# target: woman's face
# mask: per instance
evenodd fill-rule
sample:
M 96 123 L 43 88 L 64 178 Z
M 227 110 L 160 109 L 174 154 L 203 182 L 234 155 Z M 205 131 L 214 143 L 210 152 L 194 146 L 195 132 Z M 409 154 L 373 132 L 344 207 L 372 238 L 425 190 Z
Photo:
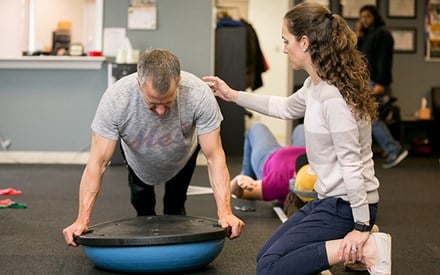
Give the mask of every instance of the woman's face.
M 305 45 L 301 46 L 302 45 L 301 40 L 297 41 L 296 37 L 288 31 L 287 23 L 284 21 L 282 28 L 282 37 L 284 46 L 282 51 L 288 56 L 289 62 L 291 66 L 294 70 L 301 69 L 304 67 L 305 53 L 307 52 L 307 48 Z

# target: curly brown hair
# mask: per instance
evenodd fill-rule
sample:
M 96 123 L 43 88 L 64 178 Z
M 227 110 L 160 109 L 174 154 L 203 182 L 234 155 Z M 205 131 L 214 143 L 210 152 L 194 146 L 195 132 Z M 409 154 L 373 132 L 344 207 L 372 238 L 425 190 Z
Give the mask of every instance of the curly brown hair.
M 356 117 L 362 120 L 375 119 L 377 116 L 377 106 L 372 89 L 369 84 L 369 74 L 365 57 L 357 49 L 357 37 L 342 17 L 336 14 L 332 14 L 329 10 L 319 4 L 311 2 L 304 2 L 294 6 L 291 10 L 287 12 L 284 18 L 289 31 L 299 41 L 301 37 L 306 36 L 309 40 L 309 50 L 311 55 L 311 59 L 319 77 L 328 83 L 336 86 Z

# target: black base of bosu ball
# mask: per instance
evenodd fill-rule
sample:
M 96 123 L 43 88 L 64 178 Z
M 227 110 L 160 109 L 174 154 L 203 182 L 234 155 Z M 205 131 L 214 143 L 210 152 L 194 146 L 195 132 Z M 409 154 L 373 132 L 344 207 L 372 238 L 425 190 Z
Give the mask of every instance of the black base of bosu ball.
M 103 223 L 92 226 L 90 230 L 78 237 L 76 242 L 84 247 L 84 251 L 87 257 L 99 268 L 113 271 L 139 273 L 165 273 L 178 272 L 197 269 L 206 266 L 218 256 L 224 245 L 224 239 L 230 234 L 230 230 L 221 228 L 216 220 L 202 217 L 180 216 L 150 216 L 130 218 Z

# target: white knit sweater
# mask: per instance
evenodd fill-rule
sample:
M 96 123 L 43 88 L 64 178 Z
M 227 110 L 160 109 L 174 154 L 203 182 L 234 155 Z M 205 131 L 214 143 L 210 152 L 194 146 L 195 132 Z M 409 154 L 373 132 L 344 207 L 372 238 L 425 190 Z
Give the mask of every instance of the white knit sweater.
M 304 117 L 304 125 L 306 140 L 306 147 L 308 159 L 318 178 L 315 184 L 315 189 L 320 199 L 331 197 L 339 197 L 350 202 L 355 222 L 369 222 L 369 203 L 377 203 L 379 199 L 378 189 L 379 182 L 375 175 L 372 149 L 371 121 L 360 121 L 356 119 L 337 88 L 323 81 L 314 86 L 310 77 L 305 80 L 303 87 L 289 97 L 270 96 L 260 95 L 252 93 L 240 92 L 237 104 L 243 107 L 251 109 L 270 116 L 285 119 L 294 119 Z

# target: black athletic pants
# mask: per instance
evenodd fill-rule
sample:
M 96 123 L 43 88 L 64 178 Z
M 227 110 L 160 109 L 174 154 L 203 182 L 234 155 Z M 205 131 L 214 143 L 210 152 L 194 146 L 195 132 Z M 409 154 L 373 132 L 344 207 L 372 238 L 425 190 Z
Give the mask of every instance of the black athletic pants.
M 164 207 L 163 212 L 166 215 L 185 215 L 186 213 L 185 209 L 186 195 L 193 173 L 195 169 L 198 152 L 200 151 L 200 146 L 197 146 L 196 150 L 181 171 L 171 179 L 165 183 L 165 188 L 163 202 Z M 137 212 L 137 216 L 145 216 L 156 215 L 155 206 L 156 205 L 155 190 L 154 186 L 148 185 L 141 181 L 126 162 L 128 170 L 128 183 L 131 193 L 131 202 Z M 125 160 L 124 152 L 121 147 L 122 154 Z

